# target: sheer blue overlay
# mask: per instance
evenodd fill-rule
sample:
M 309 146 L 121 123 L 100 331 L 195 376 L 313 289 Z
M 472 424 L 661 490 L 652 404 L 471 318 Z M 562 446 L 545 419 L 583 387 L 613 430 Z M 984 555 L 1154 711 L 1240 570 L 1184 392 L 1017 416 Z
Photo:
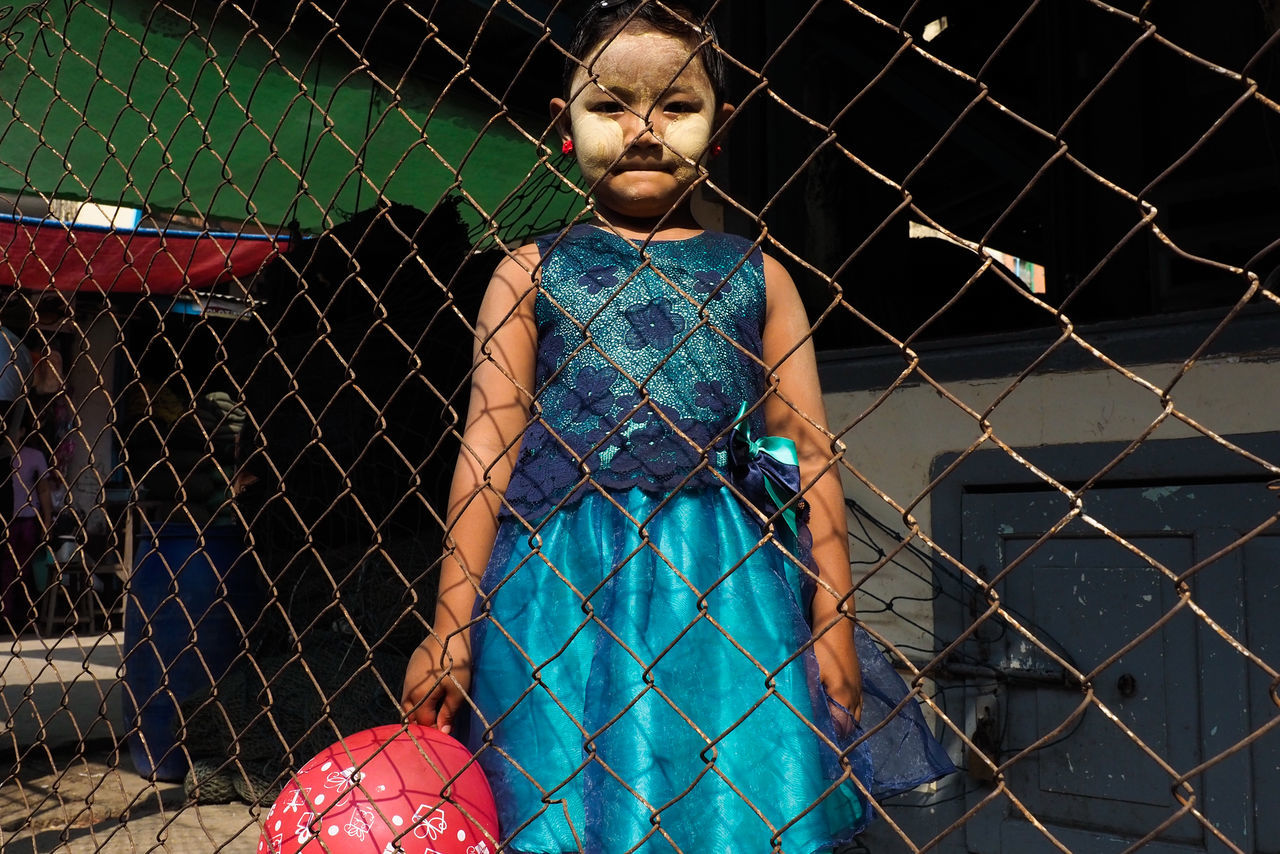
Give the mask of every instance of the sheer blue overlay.
M 906 790 L 951 771 L 951 762 L 927 730 L 914 702 L 867 740 L 861 728 L 842 736 L 836 728 L 844 711 L 829 704 L 819 681 L 807 617 L 808 573 L 771 541 L 760 546 L 760 530 L 727 489 L 679 492 L 665 502 L 636 489 L 612 499 L 596 491 L 552 515 L 536 535 L 505 524 L 484 582 L 489 616 L 472 631 L 477 666 L 471 695 L 482 713 L 473 746 L 492 745 L 480 754 L 502 814 L 504 835 L 515 834 L 514 849 L 531 852 L 670 852 L 768 852 L 777 838 L 785 852 L 823 852 L 861 831 L 871 814 L 851 775 L 878 797 Z M 875 728 L 906 694 L 906 687 L 864 632 L 858 638 L 864 683 L 863 727 Z

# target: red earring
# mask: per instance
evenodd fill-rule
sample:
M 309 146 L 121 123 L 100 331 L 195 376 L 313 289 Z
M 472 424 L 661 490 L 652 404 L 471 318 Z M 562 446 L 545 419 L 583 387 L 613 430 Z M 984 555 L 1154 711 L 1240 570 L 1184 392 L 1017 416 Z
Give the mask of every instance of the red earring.
M 562 141 L 561 152 L 566 155 L 572 154 L 574 150 L 574 142 L 570 139 L 567 138 Z
M 723 151 L 721 144 L 716 144 L 712 146 L 710 153 L 712 157 L 717 157 L 721 155 Z

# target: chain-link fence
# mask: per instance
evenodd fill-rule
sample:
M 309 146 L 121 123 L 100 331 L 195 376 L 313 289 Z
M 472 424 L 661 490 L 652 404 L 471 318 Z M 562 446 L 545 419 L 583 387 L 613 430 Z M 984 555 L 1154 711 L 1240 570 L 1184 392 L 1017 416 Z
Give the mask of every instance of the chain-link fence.
M 1118 2 L 1081 1 L 717 3 L 690 4 L 717 22 L 735 110 L 693 206 L 703 225 L 747 236 L 795 277 L 819 353 L 834 464 L 844 480 L 857 611 L 960 770 L 879 805 L 881 817 L 848 851 L 1280 852 L 1279 637 L 1272 611 L 1280 602 L 1280 462 L 1277 279 L 1280 261 L 1280 7 L 1269 0 Z M 260 3 L 50 0 L 0 8 L 1 190 L 6 357 L 0 383 L 12 470 L 3 564 L 5 774 L 0 781 L 0 842 L 16 851 L 252 851 L 273 821 L 272 800 L 309 758 L 341 736 L 401 719 L 401 683 L 411 652 L 429 632 L 450 531 L 449 489 L 466 416 L 481 298 L 493 269 L 533 237 L 591 217 L 583 182 L 546 114 L 582 4 L 539 0 Z M 673 493 L 691 492 L 714 466 L 713 439 L 659 413 L 695 450 Z M 649 845 L 671 851 L 679 800 L 649 804 Z M 311 847 L 342 852 L 367 834 L 351 824 Z M 789 850 L 761 804 L 755 804 L 765 850 Z M 680 574 L 639 517 L 629 519 L 661 564 Z M 645 657 L 616 635 L 647 675 L 677 641 Z M 763 667 L 760 703 L 777 696 L 779 668 Z M 701 606 L 685 630 L 707 625 L 710 590 L 692 586 Z M 524 656 L 537 681 L 562 653 Z M 477 850 L 516 850 L 510 826 Z M 545 426 L 546 387 L 525 420 Z M 565 781 L 540 781 L 549 809 Z M 597 590 L 577 599 L 590 624 Z M 753 549 L 772 549 L 779 523 Z

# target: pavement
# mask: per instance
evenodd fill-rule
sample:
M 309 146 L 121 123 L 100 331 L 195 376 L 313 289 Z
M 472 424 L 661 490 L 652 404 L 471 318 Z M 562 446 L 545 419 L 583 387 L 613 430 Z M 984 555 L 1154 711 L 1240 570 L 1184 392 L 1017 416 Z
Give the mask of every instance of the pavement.
M 257 851 L 260 829 L 257 818 L 266 810 L 241 803 L 214 805 L 187 803 L 180 783 L 148 781 L 136 772 L 124 744 L 126 727 L 121 706 L 121 633 L 110 632 L 100 635 L 67 636 L 56 640 L 28 637 L 0 642 L 9 646 L 0 673 L 0 749 L 10 754 L 0 759 L 6 773 L 0 778 L 0 850 L 7 854 L 137 854 L 144 852 L 247 854 Z
M 252 854 L 256 854 L 265 808 L 239 803 L 216 805 L 188 803 L 180 782 L 152 782 L 136 772 L 128 752 L 122 706 L 121 661 L 123 638 L 119 631 L 46 640 L 34 636 L 0 642 L 10 648 L 0 673 L 0 751 L 13 751 L 0 759 L 0 850 L 4 854 Z M 859 845 L 844 853 L 869 850 Z

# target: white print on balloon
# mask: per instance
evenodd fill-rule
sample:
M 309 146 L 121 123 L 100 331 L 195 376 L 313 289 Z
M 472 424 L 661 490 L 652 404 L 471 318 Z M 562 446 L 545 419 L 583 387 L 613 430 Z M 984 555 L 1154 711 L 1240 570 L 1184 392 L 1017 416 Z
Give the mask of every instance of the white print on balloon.
M 393 841 L 387 843 L 379 854 L 406 854 L 405 849 Z M 429 847 L 425 847 L 421 849 L 420 854 L 445 854 L 445 852 L 441 852 Z
M 315 816 L 314 812 L 307 811 L 302 813 L 296 828 L 296 839 L 299 844 L 304 844 L 310 840 L 314 835 L 310 827 L 310 825 Z
M 353 837 L 362 842 L 372 830 L 376 815 L 373 809 L 361 806 L 353 807 L 348 821 L 344 828 L 348 836 Z
M 308 806 L 305 799 L 310 791 L 309 787 L 308 788 L 296 789 L 290 794 L 290 799 L 285 805 L 282 813 L 295 812 L 299 811 L 299 809 Z
M 329 773 L 326 778 L 325 788 L 345 789 L 349 789 L 362 780 L 364 776 L 363 773 L 356 771 L 353 765 L 342 770 Z
M 479 841 L 473 846 L 469 846 L 466 851 L 466 854 L 489 854 L 489 849 L 487 845 L 484 841 Z
M 447 829 L 447 824 L 444 811 L 436 808 L 430 815 L 426 815 L 425 811 L 430 808 L 428 804 L 422 804 L 415 812 L 412 818 L 416 825 L 413 832 L 418 839 L 428 839 L 435 841 L 439 835 Z
M 272 854 L 278 854 L 283 849 L 284 839 L 284 834 L 278 834 L 271 837 L 268 846 L 268 851 Z

